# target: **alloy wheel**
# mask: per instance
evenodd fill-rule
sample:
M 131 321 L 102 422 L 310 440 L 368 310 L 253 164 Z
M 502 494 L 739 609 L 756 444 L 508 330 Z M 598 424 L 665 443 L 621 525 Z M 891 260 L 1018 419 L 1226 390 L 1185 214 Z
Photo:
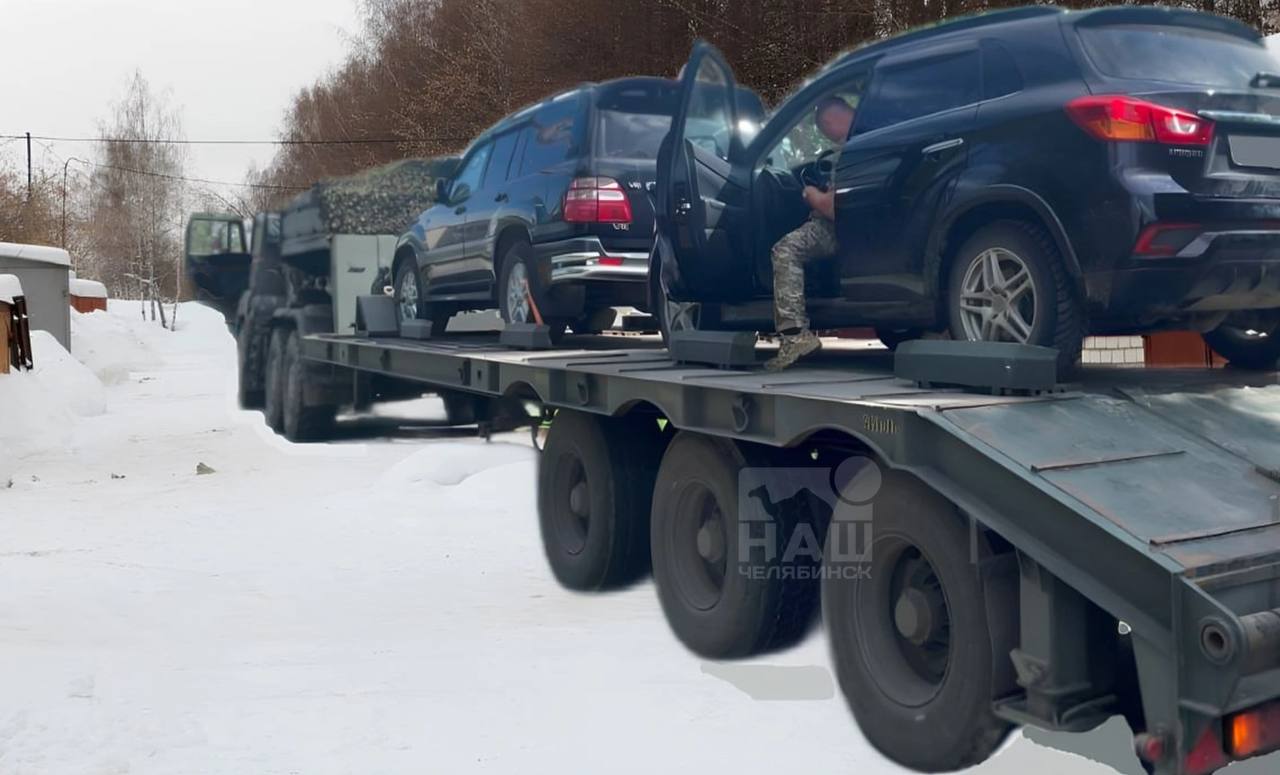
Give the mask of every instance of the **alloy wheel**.
M 398 294 L 398 310 L 401 322 L 417 319 L 419 306 L 419 291 L 417 273 L 409 270 L 403 274 Z
M 528 284 L 528 272 L 524 261 L 516 261 L 508 271 L 508 278 L 506 290 L 506 306 L 509 322 L 520 323 L 527 323 L 530 318 L 530 306 L 527 292 Z
M 998 341 L 1029 343 L 1036 324 L 1037 289 L 1028 265 L 1019 255 L 1005 248 L 993 247 L 979 253 L 972 261 L 966 271 L 961 286 L 960 310 L 965 338 L 976 341 Z

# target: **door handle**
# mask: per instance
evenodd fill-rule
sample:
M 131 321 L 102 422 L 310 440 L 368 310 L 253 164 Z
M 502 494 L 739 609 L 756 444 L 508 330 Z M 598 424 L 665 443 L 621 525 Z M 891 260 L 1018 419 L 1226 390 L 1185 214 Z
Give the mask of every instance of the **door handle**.
M 509 199 L 508 194 L 504 192 L 496 195 L 494 201 L 498 203 L 506 203 Z
M 961 146 L 964 142 L 963 138 L 958 137 L 937 142 L 924 147 L 921 151 L 922 156 L 930 156 L 941 152 L 947 150 Z

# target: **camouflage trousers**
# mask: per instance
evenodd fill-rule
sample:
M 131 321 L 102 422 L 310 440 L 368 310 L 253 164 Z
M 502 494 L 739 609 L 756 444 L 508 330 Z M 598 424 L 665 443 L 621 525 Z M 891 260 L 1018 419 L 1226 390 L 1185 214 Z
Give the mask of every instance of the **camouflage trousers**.
M 781 238 L 772 249 L 774 308 L 776 330 L 780 333 L 794 333 L 810 328 L 806 308 L 804 266 L 812 259 L 828 257 L 837 253 L 837 243 L 834 223 L 816 214 L 798 228 Z

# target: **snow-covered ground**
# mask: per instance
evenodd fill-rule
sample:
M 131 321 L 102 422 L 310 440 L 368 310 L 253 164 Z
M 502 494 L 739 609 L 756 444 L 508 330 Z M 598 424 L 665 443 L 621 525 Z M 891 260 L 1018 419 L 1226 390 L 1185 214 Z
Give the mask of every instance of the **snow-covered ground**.
M 181 307 L 176 334 L 139 319 L 137 304 L 113 303 L 109 312 L 74 317 L 73 359 L 45 336 L 37 342 L 38 373 L 0 376 L 0 768 L 2 775 L 172 773 L 577 773 L 726 772 L 897 773 L 861 737 L 833 686 L 820 632 L 792 651 L 745 663 L 709 664 L 690 655 L 669 635 L 650 583 L 616 595 L 578 595 L 559 589 L 542 560 L 534 511 L 534 452 L 521 434 L 488 443 L 431 425 L 443 412 L 432 398 L 400 407 L 419 416 L 408 423 L 375 416 L 344 422 L 342 442 L 308 447 L 287 444 L 266 431 L 259 414 L 234 407 L 234 343 L 217 315 L 193 304 Z M 1111 768 L 1019 738 L 977 772 L 986 775 L 1109 773 Z M 1090 736 L 1056 739 L 1135 772 L 1125 731 L 1115 723 Z

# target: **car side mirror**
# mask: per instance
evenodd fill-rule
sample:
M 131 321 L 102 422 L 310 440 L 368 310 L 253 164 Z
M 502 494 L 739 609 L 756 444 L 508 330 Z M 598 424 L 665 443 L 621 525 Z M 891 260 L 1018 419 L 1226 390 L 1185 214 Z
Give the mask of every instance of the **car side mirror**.
M 464 183 L 459 183 L 453 190 L 448 200 L 450 204 L 462 203 L 470 197 L 471 190 L 468 184 Z
M 445 203 L 448 201 L 449 189 L 449 180 L 442 178 L 438 178 L 435 185 L 436 191 L 436 201 L 439 203 Z

